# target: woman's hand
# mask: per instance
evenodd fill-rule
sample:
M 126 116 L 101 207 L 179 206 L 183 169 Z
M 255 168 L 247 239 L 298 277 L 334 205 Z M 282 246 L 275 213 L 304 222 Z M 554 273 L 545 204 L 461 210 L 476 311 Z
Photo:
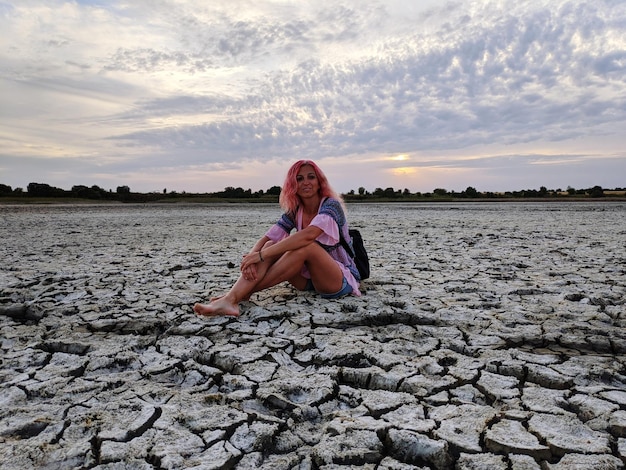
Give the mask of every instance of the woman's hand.
M 256 264 L 262 261 L 261 257 L 260 252 L 252 252 L 247 254 L 243 255 L 240 267 L 242 274 L 245 280 L 252 281 L 257 281 L 257 268 Z

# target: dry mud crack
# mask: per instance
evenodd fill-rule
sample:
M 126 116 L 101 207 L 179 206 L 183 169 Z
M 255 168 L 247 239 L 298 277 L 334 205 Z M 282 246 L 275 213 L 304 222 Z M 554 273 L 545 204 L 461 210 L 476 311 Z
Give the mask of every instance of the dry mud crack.
M 229 286 L 236 277 L 236 259 L 279 214 L 274 206 L 104 206 L 0 207 L 3 246 L 0 273 L 0 468 L 163 469 L 334 469 L 338 468 L 403 469 L 620 469 L 626 461 L 626 248 L 626 206 L 618 203 L 587 204 L 372 205 L 350 206 L 350 219 L 363 233 L 372 258 L 372 279 L 363 283 L 364 295 L 329 302 L 282 285 L 251 297 L 240 318 L 197 319 L 191 312 L 192 304 Z

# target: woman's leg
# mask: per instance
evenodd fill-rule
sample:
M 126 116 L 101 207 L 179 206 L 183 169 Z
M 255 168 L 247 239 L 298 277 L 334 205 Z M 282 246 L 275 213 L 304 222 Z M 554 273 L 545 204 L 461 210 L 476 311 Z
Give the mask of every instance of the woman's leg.
M 194 305 L 193 309 L 196 314 L 206 316 L 216 316 L 220 315 L 235 316 L 239 316 L 239 308 L 238 304 L 242 301 L 250 297 L 250 295 L 260 290 L 258 286 L 264 278 L 268 270 L 275 261 L 275 259 L 266 258 L 265 262 L 256 264 L 257 274 L 255 279 L 247 279 L 242 273 L 235 283 L 227 293 L 223 295 L 211 298 L 209 304 L 202 304 L 198 303 Z M 273 242 L 268 242 L 264 247 L 269 246 Z
M 313 243 L 300 249 L 287 252 L 274 263 L 257 286 L 260 291 L 284 281 L 288 281 L 299 290 L 305 290 L 307 279 L 300 275 L 302 266 L 306 264 L 317 292 L 335 293 L 342 288 L 343 280 L 343 274 L 336 262 L 318 243 Z
M 342 288 L 343 274 L 335 261 L 323 248 L 315 242 L 305 247 L 285 253 L 277 259 L 266 258 L 265 263 L 257 263 L 257 280 L 249 280 L 241 275 L 226 295 L 216 298 L 208 304 L 194 304 L 194 310 L 197 314 L 209 316 L 222 315 L 239 316 L 239 302 L 240 302 L 254 293 L 276 285 L 287 280 L 299 289 L 303 290 L 307 280 L 300 275 L 302 265 L 306 264 L 311 275 L 314 285 L 319 292 L 334 293 Z

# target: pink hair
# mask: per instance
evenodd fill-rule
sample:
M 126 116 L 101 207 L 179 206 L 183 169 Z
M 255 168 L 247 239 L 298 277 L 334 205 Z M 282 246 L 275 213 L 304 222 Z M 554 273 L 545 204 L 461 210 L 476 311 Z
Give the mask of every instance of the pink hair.
M 287 173 L 279 198 L 279 202 L 282 209 L 286 212 L 295 212 L 301 201 L 297 193 L 297 176 L 302 166 L 308 165 L 312 167 L 318 180 L 320 187 L 319 193 L 321 198 L 331 197 L 336 199 L 344 206 L 342 197 L 332 189 L 327 178 L 321 169 L 312 160 L 299 160 L 291 166 Z

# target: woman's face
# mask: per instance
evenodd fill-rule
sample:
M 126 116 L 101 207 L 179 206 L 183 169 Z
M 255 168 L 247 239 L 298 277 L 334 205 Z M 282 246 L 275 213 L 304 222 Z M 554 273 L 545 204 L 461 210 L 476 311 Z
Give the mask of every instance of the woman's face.
M 300 169 L 296 177 L 297 185 L 297 194 L 302 198 L 316 196 L 318 193 L 320 188 L 318 179 L 313 167 L 309 165 L 303 165 Z

